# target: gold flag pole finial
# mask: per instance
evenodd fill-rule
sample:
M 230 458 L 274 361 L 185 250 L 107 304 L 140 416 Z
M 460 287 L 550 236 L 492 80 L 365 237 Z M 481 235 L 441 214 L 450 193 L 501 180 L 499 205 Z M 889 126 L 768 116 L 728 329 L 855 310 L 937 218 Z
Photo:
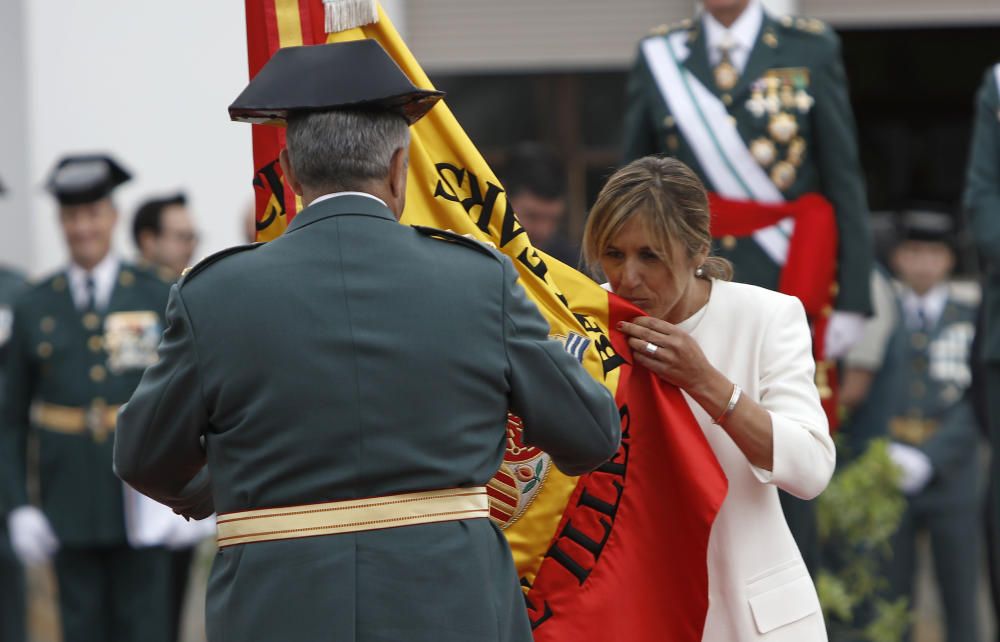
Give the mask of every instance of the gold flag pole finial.
M 378 6 L 377 0 L 323 0 L 325 8 L 325 33 L 336 33 L 379 22 Z

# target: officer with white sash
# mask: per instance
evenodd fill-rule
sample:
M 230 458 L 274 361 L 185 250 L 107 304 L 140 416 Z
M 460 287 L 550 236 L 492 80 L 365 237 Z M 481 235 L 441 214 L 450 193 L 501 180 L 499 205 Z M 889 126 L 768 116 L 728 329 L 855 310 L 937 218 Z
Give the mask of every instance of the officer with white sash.
M 625 161 L 655 153 L 675 156 L 693 168 L 712 191 L 713 234 L 718 242 L 717 252 L 734 263 L 736 280 L 793 294 L 802 299 L 814 328 L 814 349 L 817 359 L 817 381 L 833 426 L 836 420 L 834 361 L 843 356 L 860 335 L 865 317 L 871 313 L 870 284 L 873 255 L 864 183 L 858 156 L 855 130 L 837 36 L 818 19 L 770 16 L 758 0 L 705 0 L 703 14 L 673 26 L 660 28 L 641 42 L 629 82 L 625 134 Z M 813 519 L 804 506 L 787 516 L 808 561 Z

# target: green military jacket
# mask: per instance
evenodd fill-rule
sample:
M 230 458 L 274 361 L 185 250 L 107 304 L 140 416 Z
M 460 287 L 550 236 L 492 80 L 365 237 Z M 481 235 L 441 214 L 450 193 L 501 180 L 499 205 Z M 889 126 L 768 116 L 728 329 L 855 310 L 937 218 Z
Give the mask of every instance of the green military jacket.
M 981 339 L 985 357 L 989 361 L 995 362 L 1000 361 L 1000 70 L 1000 63 L 986 72 L 977 96 L 975 118 L 964 200 L 972 230 L 972 236 L 986 265 L 986 280 L 984 293 L 985 317 L 984 329 L 988 335 Z
M 683 32 L 689 53 L 681 65 L 722 101 L 740 136 L 787 201 L 811 192 L 820 193 L 834 205 L 839 236 L 836 309 L 869 314 L 871 309 L 869 278 L 874 260 L 864 182 L 857 149 L 855 128 L 837 35 L 818 20 L 787 17 L 776 19 L 765 13 L 757 39 L 742 74 L 729 91 L 718 89 L 710 63 L 701 18 L 660 30 L 649 38 L 666 39 Z M 624 149 L 626 162 L 656 153 L 676 157 L 696 171 L 711 192 L 716 190 L 669 109 L 641 47 L 629 78 Z M 752 237 L 735 238 L 725 237 L 715 251 L 735 264 L 735 280 L 773 289 L 778 288 L 780 268 Z
M 972 376 L 970 358 L 977 313 L 977 301 L 953 287 L 939 321 L 929 329 L 914 329 L 901 322 L 895 346 L 902 366 L 899 393 L 888 397 L 895 400 L 893 418 L 890 422 L 890 435 L 895 440 L 920 449 L 933 464 L 934 474 L 929 484 L 914 500 L 928 506 L 943 506 L 977 502 L 977 448 L 979 433 L 968 392 Z
M 525 441 L 549 452 L 557 466 L 573 475 L 594 469 L 615 453 L 621 423 L 613 399 L 558 342 L 548 340 L 548 326 L 517 282 L 517 272 L 507 258 L 479 243 L 447 233 L 436 239 L 397 222 L 390 210 L 372 198 L 344 195 L 315 204 L 299 213 L 283 236 L 266 244 L 239 248 L 197 265 L 172 291 L 159 363 L 148 371 L 119 419 L 115 463 L 121 477 L 146 494 L 192 516 L 296 505 L 486 484 L 501 464 L 507 441 L 507 409 L 523 417 Z M 209 639 L 215 642 L 344 640 L 456 642 L 530 641 L 531 635 L 509 548 L 501 531 L 488 519 L 478 519 L 347 534 L 235 545 L 219 550 L 210 579 L 207 613 Z
M 62 545 L 76 548 L 126 544 L 122 483 L 112 472 L 113 434 L 115 409 L 132 395 L 144 369 L 155 360 L 169 286 L 155 275 L 122 262 L 107 309 L 94 313 L 84 313 L 75 308 L 65 271 L 55 274 L 27 290 L 15 305 L 0 423 L 14 471 L 4 490 L 7 509 L 28 503 L 25 475 L 28 434 L 33 429 L 39 438 L 38 467 L 41 506 Z
M 0 268 L 0 405 L 4 394 L 5 366 L 9 350 L 8 346 L 13 325 L 14 304 L 27 285 L 23 275 L 7 268 Z M 0 430 L 0 537 L 4 537 L 6 526 L 4 517 L 9 507 L 3 499 L 4 495 L 3 489 L 10 486 L 13 482 L 14 476 L 13 470 L 14 466 L 6 445 L 9 441 L 3 438 Z M 6 542 L 0 542 L 0 555 Z

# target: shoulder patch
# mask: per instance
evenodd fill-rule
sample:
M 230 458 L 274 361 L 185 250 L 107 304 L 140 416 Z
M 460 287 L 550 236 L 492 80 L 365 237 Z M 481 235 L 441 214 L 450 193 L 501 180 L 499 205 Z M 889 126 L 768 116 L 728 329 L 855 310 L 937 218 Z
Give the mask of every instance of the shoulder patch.
M 461 235 L 449 230 L 444 230 L 427 226 L 413 225 L 412 228 L 422 235 L 442 241 L 459 244 L 476 250 L 497 259 L 501 256 L 498 251 L 493 245 L 468 236 Z
M 238 245 L 227 248 L 217 252 L 203 259 L 191 267 L 185 268 L 178 282 L 178 286 L 182 286 L 207 267 L 226 257 L 243 251 L 255 249 L 265 243 L 257 242 L 252 244 Z

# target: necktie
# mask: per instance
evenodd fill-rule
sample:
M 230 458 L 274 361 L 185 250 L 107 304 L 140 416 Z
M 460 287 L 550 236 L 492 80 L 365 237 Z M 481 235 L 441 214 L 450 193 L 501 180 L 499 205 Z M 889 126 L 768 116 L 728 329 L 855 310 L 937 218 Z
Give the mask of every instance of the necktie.
M 96 303 L 96 284 L 92 275 L 88 274 L 85 281 L 87 297 L 86 306 L 86 310 L 91 312 L 96 311 L 97 306 Z

